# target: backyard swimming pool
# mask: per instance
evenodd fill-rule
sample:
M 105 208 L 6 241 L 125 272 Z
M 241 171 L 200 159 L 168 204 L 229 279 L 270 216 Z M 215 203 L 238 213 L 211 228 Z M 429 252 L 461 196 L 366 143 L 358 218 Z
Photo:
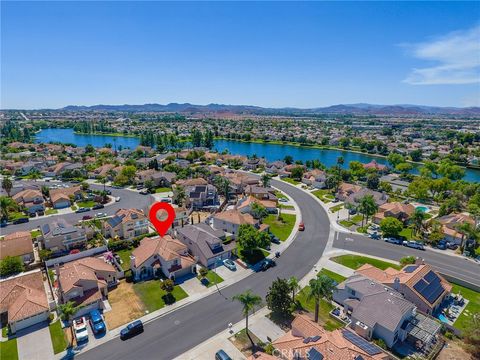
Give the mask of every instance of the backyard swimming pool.
M 425 206 L 417 206 L 416 209 L 420 211 L 425 213 L 426 212 L 430 209 L 429 208 Z

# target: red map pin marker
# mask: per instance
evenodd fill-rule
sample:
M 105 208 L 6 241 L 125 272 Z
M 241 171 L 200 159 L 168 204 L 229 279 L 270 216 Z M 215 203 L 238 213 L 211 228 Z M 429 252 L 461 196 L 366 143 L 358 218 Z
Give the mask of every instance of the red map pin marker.
M 149 218 L 151 222 L 154 226 L 157 231 L 161 236 L 165 235 L 172 224 L 176 216 L 174 208 L 170 204 L 163 202 L 156 202 L 151 206 L 149 213 Z M 166 219 L 161 220 L 157 218 L 157 213 L 162 210 L 166 211 L 167 215 Z

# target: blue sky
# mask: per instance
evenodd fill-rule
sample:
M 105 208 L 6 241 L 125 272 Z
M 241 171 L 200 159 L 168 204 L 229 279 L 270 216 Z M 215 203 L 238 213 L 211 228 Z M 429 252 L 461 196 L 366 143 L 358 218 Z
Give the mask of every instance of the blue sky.
M 291 3 L 283 2 L 245 3 L 223 2 L 201 3 L 119 2 L 1 2 L 1 44 L 2 49 L 1 108 L 55 108 L 69 105 L 166 103 L 173 102 L 244 104 L 274 107 L 310 107 L 344 103 L 366 102 L 380 104 L 418 104 L 448 106 L 480 106 L 480 2 L 449 2 Z

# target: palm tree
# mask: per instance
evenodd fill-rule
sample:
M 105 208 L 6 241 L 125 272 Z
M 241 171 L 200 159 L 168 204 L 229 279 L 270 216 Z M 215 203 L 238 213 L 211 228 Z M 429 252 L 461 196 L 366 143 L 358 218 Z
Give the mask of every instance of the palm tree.
M 263 174 L 261 177 L 261 182 L 263 186 L 264 187 L 268 187 L 270 182 L 270 176 L 267 174 Z
M 461 243 L 460 247 L 463 252 L 465 246 L 466 240 L 470 239 L 474 239 L 478 238 L 478 234 L 476 228 L 471 224 L 467 222 L 466 222 L 457 226 L 457 231 L 461 233 L 462 235 Z
M 215 181 L 215 184 L 219 191 L 225 198 L 226 202 L 227 201 L 229 200 L 230 188 L 230 183 L 228 179 L 218 176 Z
M 426 216 L 424 212 L 417 208 L 413 214 L 412 213 L 411 220 L 414 226 L 413 231 L 414 229 L 414 234 L 416 234 L 422 229 L 424 220 L 425 220 Z
M 66 321 L 68 324 L 71 331 L 71 340 L 70 345 L 72 345 L 73 337 L 74 337 L 72 325 L 71 327 L 71 320 L 72 316 L 74 316 L 78 310 L 78 308 L 73 301 L 68 301 L 68 302 L 64 304 L 60 304 L 58 307 L 59 311 L 60 311 L 62 320 Z
M 182 186 L 176 186 L 174 190 L 174 198 L 176 203 L 180 206 L 182 206 L 186 198 L 185 188 Z
M 314 299 L 315 303 L 315 322 L 318 322 L 320 301 L 322 298 L 331 299 L 333 290 L 335 287 L 334 280 L 329 277 L 325 275 L 321 275 L 316 278 L 309 280 L 309 289 L 307 295 L 308 300 Z
M 5 219 L 8 223 L 8 212 L 9 208 L 16 208 L 17 206 L 16 202 L 11 198 L 6 196 L 1 196 L 0 199 L 0 210 L 2 215 L 2 219 Z
M 288 279 L 288 283 L 291 289 L 292 293 L 292 300 L 294 304 L 295 302 L 295 298 L 296 290 L 297 292 L 300 288 L 300 284 L 299 286 L 298 279 L 294 276 L 293 276 Z
M 241 303 L 243 307 L 242 311 L 245 316 L 246 322 L 246 333 L 249 339 L 252 344 L 252 349 L 255 345 L 250 335 L 248 329 L 248 319 L 249 313 L 257 307 L 261 305 L 262 301 L 261 297 L 257 295 L 252 293 L 251 290 L 247 290 L 240 294 L 235 295 L 232 299 L 237 301 Z
M 377 212 L 378 208 L 378 207 L 373 197 L 373 195 L 365 195 L 364 197 L 360 199 L 360 203 L 358 207 L 358 211 L 363 214 L 362 221 L 362 225 L 363 227 L 364 223 L 365 218 L 367 224 L 368 222 L 369 217 L 373 215 Z
M 107 181 L 107 178 L 105 176 L 101 176 L 99 179 L 99 180 L 103 185 L 103 191 L 105 194 L 106 190 L 106 185 L 105 185 Z
M 2 181 L 2 187 L 5 191 L 10 198 L 11 189 L 12 191 L 13 184 L 9 176 L 5 176 Z
M 50 192 L 50 188 L 48 186 L 44 185 L 41 188 L 42 195 L 46 197 L 47 199 L 49 196 Z

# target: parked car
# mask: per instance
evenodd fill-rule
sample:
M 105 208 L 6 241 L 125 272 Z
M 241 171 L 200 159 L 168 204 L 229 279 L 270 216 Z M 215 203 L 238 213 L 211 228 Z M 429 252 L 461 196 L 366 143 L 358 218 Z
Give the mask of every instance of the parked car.
M 394 238 L 388 237 L 383 239 L 385 240 L 384 241 L 388 243 L 399 245 L 403 244 L 402 243 L 402 240 Z
M 223 262 L 224 266 L 233 271 L 236 271 L 236 267 L 235 263 L 231 260 L 230 259 L 227 259 L 223 260 Z
M 37 211 L 37 215 L 40 216 L 44 216 L 45 214 L 46 213 L 42 210 L 38 210 L 40 211 Z
M 350 210 L 348 211 L 350 215 L 354 215 L 358 212 L 357 211 L 355 208 L 350 208 L 352 209 L 348 209 Z
M 95 216 L 96 218 L 100 218 L 108 216 L 107 213 L 101 212 L 97 213 Z
M 298 229 L 299 231 L 303 231 L 305 230 L 305 226 L 303 222 L 300 222 L 299 227 L 298 225 Z
M 171 203 L 171 199 L 169 198 L 163 198 L 159 201 L 162 202 L 167 203 Z
M 274 260 L 267 258 L 263 260 L 260 265 L 260 269 L 261 271 L 265 271 L 272 267 L 274 267 L 276 266 L 276 262 Z
M 91 209 L 87 207 L 82 207 L 78 209 L 77 208 L 76 213 L 81 213 L 90 211 Z
M 424 248 L 423 244 L 415 241 L 403 241 L 403 246 L 404 246 L 421 250 L 424 250 Z
M 92 310 L 90 313 L 90 324 L 94 334 L 97 334 L 105 332 L 106 328 L 102 316 L 98 310 Z
M 138 185 L 137 184 L 136 189 L 139 190 L 143 189 L 144 186 L 142 185 Z
M 105 206 L 102 204 L 97 204 L 93 206 L 92 209 L 92 210 L 103 209 Z
M 32 212 L 28 214 L 30 218 L 33 218 L 37 216 L 38 215 L 34 212 Z
M 453 243 L 447 242 L 447 245 L 448 249 L 453 250 L 459 249 L 458 248 L 459 246 L 457 244 Z
M 11 223 L 16 224 L 20 224 L 29 222 L 29 218 L 19 218 L 15 220 Z
M 120 331 L 120 339 L 124 340 L 139 334 L 143 332 L 144 330 L 143 324 L 141 320 L 136 320 L 128 325 Z
M 276 244 L 280 244 L 281 242 L 279 238 L 272 234 L 270 234 L 271 238 L 271 242 Z
M 84 215 L 82 218 L 82 220 L 88 220 L 92 219 L 92 216 L 88 215 Z
M 282 202 L 288 202 L 288 199 L 286 198 L 279 198 L 279 200 L 277 201 Z
M 111 190 L 105 190 L 105 192 L 107 195 L 111 195 L 111 193 L 112 195 Z
M 120 197 L 116 197 L 115 200 L 115 202 L 118 202 L 122 199 Z
M 84 341 L 88 341 L 88 334 L 87 323 L 85 317 L 81 317 L 81 318 L 76 319 L 73 321 L 73 325 L 75 337 L 76 338 L 77 344 Z
M 232 358 L 228 355 L 227 354 L 222 348 L 221 350 L 217 351 L 215 355 L 215 360 L 232 360 Z
M 447 248 L 447 242 L 444 240 L 440 240 L 442 241 L 439 241 L 436 247 L 441 250 L 446 250 Z
M 149 191 L 147 190 L 143 190 L 139 192 L 139 194 L 144 195 L 148 195 L 149 193 Z

